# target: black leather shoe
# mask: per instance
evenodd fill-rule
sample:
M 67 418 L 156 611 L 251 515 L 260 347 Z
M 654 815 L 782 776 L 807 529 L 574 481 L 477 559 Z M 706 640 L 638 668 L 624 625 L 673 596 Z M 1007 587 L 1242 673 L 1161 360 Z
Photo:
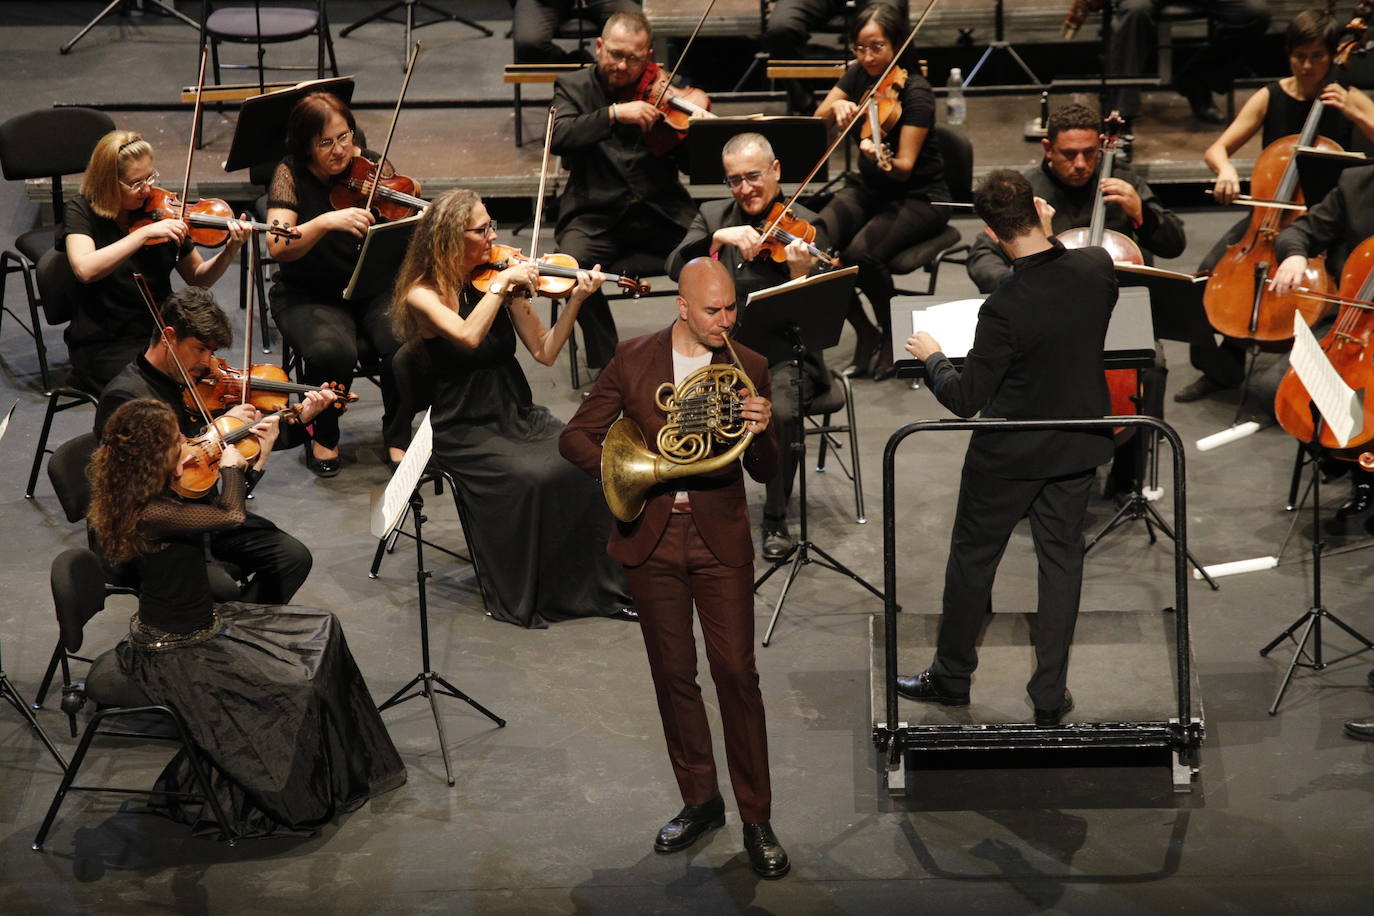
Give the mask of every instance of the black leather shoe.
M 1347 735 L 1356 739 L 1374 741 L 1374 717 L 1362 719 L 1351 720 L 1344 722 L 1344 728 Z
M 687 805 L 658 832 L 654 845 L 656 851 L 662 853 L 675 852 L 689 847 L 706 831 L 722 827 L 725 822 L 723 799 L 718 796 L 711 801 L 701 805 Z
M 743 828 L 743 841 L 752 867 L 756 874 L 766 879 L 778 879 L 787 874 L 790 869 L 790 860 L 785 850 L 775 836 L 768 821 L 761 823 L 744 823 Z
M 1217 391 L 1223 390 L 1224 386 L 1203 375 L 1177 392 L 1172 396 L 1175 403 L 1189 403 L 1197 401 Z
M 783 527 L 765 528 L 763 533 L 762 546 L 762 554 L 765 560 L 774 561 L 782 559 L 793 549 L 795 543 L 791 536 Z
M 631 607 L 621 607 L 612 614 L 608 615 L 609 619 L 636 623 L 640 622 L 640 616 L 635 608 Z
M 312 447 L 307 443 L 305 447 L 305 463 L 308 469 L 318 477 L 325 478 L 331 478 L 337 476 L 341 469 L 341 456 L 328 459 L 315 458 Z
M 908 699 L 925 702 L 934 702 L 949 706 L 960 707 L 969 705 L 970 697 L 968 693 L 951 693 L 941 690 L 935 683 L 929 669 L 915 676 L 897 676 L 897 689 L 900 695 Z
M 1048 727 L 1060 725 L 1063 717 L 1074 708 L 1074 702 L 1070 691 L 1066 689 L 1063 696 L 1063 700 L 1059 707 L 1052 709 L 1034 708 L 1035 725 L 1043 727 Z
M 1374 485 L 1363 483 L 1354 485 L 1350 498 L 1335 511 L 1335 518 L 1344 520 L 1363 514 L 1374 508 Z
M 1225 116 L 1214 103 L 1210 89 L 1205 85 L 1194 84 L 1184 85 L 1176 83 L 1174 88 L 1188 100 L 1194 118 L 1202 123 L 1221 126 L 1227 123 Z

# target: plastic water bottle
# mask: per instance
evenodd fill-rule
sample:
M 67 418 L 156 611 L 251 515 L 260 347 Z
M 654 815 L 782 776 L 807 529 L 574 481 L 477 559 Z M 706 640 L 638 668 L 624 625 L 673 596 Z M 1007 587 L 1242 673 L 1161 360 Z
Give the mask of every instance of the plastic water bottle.
M 951 68 L 946 86 L 947 90 L 946 101 L 946 121 L 948 125 L 954 126 L 962 125 L 965 121 L 967 110 L 963 89 L 964 85 L 962 74 L 960 68 Z

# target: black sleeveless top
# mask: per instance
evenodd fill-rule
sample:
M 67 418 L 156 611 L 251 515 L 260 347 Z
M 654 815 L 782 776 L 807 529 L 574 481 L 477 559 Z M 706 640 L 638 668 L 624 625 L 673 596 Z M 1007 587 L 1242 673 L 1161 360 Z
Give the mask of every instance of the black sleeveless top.
M 1283 90 L 1278 80 L 1262 87 L 1269 95 L 1268 105 L 1262 127 L 1262 143 L 1266 147 L 1276 140 L 1289 135 L 1300 134 L 1313 102 L 1298 100 Z M 1350 149 L 1353 133 L 1353 123 L 1337 109 L 1327 107 L 1322 113 L 1318 128 L 1318 134 L 1335 142 L 1345 149 Z M 1344 80 L 1335 80 L 1342 86 L 1349 86 Z

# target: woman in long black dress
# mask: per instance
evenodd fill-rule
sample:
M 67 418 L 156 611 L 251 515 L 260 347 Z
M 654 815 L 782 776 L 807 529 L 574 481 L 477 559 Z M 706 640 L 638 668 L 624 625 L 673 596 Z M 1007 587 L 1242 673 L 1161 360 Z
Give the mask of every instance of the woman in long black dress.
M 469 285 L 474 270 L 490 261 L 496 226 L 475 192 L 460 189 L 437 197 L 423 214 L 396 283 L 393 309 L 397 338 L 424 347 L 434 379 L 432 422 L 436 457 L 454 476 L 475 520 L 472 547 L 487 585 L 492 617 L 523 626 L 536 628 L 561 619 L 589 616 L 631 617 L 623 572 L 604 552 L 612 520 L 598 486 L 559 456 L 557 441 L 564 424 L 533 402 L 529 384 L 515 356 L 517 338 L 541 364 L 551 365 L 572 331 L 580 303 L 600 285 L 598 273 L 583 274 L 554 328 L 545 330 L 525 294 L 538 281 L 531 266 L 511 265 L 499 273 L 485 295 Z
M 163 218 L 131 231 L 130 226 L 139 220 L 158 177 L 151 144 L 132 130 L 114 130 L 98 140 L 82 180 L 80 194 L 67 202 L 55 247 L 66 252 L 73 273 L 81 285 L 75 299 L 74 317 L 64 334 L 76 376 L 98 391 L 147 348 L 150 316 L 132 275 L 141 272 L 159 304 L 172 291 L 170 276 L 174 268 L 187 284 L 209 288 L 224 272 L 251 232 L 246 226 L 231 220 L 229 242 L 214 255 L 204 259 L 189 239 L 185 222 Z
M 268 295 L 273 317 L 284 338 L 304 357 L 303 383 L 313 384 L 334 381 L 349 384 L 358 355 L 358 338 L 364 336 L 380 360 L 380 382 L 383 405 L 383 437 L 392 461 L 400 460 L 408 443 L 411 418 L 400 408 L 391 363 L 397 344 L 391 332 L 387 311 L 391 296 L 389 290 L 361 302 L 342 299 L 357 261 L 359 242 L 375 219 L 371 211 L 358 207 L 334 209 L 329 199 L 335 177 L 345 173 L 358 155 L 375 161 L 380 156 L 362 149 L 353 112 L 333 94 L 317 91 L 297 102 L 288 119 L 286 142 L 288 154 L 276 168 L 268 193 L 268 219 L 297 227 L 301 237 L 287 241 L 269 236 L 268 251 L 282 265 Z M 332 477 L 340 471 L 338 414 L 330 411 L 316 419 L 306 462 L 319 477 Z
M 931 132 L 935 122 L 935 102 L 929 83 L 911 68 L 901 91 L 901 116 L 886 138 L 892 155 L 887 167 L 879 166 L 879 148 L 855 127 L 849 136 L 859 145 L 859 171 L 820 213 L 818 220 L 831 240 L 842 246 L 841 257 L 845 264 L 859 266 L 858 285 L 869 302 L 882 333 L 874 329 L 855 297 L 847 317 L 858 334 L 854 363 L 847 374 L 860 377 L 871 372 L 878 380 L 892 376 L 890 304 L 895 289 L 888 264 L 900 253 L 940 233 L 948 221 L 949 209 L 939 204 L 950 200 L 938 145 Z M 890 63 L 907 34 L 907 23 L 895 6 L 880 1 L 857 13 L 850 32 L 856 59 L 828 94 L 815 113 L 842 126 L 852 119 L 868 116 L 856 106 Z
M 109 563 L 138 565 L 141 583 L 138 610 L 131 620 L 129 636 L 116 648 L 120 667 L 153 701 L 179 711 L 198 746 L 212 765 L 214 789 L 238 836 L 309 835 L 337 815 L 405 782 L 406 774 L 333 614 L 302 607 L 212 603 L 203 550 L 204 534 L 240 525 L 245 517 L 245 461 L 233 445 L 223 449 L 220 495 L 212 500 L 183 500 L 169 489 L 182 470 L 182 437 L 174 412 L 159 400 L 139 399 L 121 405 L 110 418 L 89 470 L 92 487 L 91 523 Z M 166 813 L 201 830 L 217 829 L 209 806 L 169 802 Z M 159 779 L 159 788 L 174 792 L 194 789 L 184 752 L 172 760 Z M 263 448 L 269 451 L 277 432 L 275 417 L 257 426 Z

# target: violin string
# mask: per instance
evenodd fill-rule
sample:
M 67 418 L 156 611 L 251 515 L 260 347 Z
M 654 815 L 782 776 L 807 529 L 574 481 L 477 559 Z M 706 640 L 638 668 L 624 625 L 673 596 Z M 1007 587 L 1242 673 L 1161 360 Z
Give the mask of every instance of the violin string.
M 840 128 L 837 135 L 781 209 L 764 233 L 765 238 L 776 228 L 786 213 L 795 203 L 803 191 L 842 142 L 859 118 L 851 118 L 847 124 Z M 939 0 L 930 0 L 926 8 L 910 31 L 904 42 L 894 53 L 892 60 L 856 106 L 858 110 L 862 110 L 876 93 L 877 89 L 896 66 L 902 55 L 908 49 Z

